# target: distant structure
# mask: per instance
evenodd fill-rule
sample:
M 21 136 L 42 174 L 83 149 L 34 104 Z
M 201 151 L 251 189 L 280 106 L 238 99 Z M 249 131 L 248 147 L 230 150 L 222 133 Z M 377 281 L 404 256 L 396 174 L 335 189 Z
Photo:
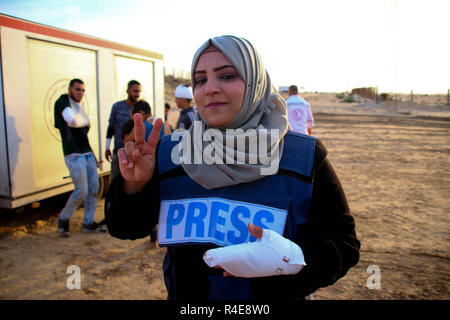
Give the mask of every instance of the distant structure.
M 377 88 L 375 87 L 366 87 L 362 88 L 356 88 L 352 89 L 351 93 L 359 95 L 361 97 L 375 100 L 377 96 Z
M 166 68 L 165 66 L 164 70 L 164 74 L 173 76 L 174 78 L 185 79 L 190 79 L 191 75 L 189 70 L 185 70 L 173 68 Z
M 289 86 L 279 86 L 279 93 L 286 93 L 287 95 L 288 91 Z
M 281 94 L 288 94 L 288 90 L 290 86 L 290 85 L 288 86 L 279 86 L 278 91 Z M 297 86 L 300 94 L 300 91 L 304 89 L 305 88 L 301 86 Z

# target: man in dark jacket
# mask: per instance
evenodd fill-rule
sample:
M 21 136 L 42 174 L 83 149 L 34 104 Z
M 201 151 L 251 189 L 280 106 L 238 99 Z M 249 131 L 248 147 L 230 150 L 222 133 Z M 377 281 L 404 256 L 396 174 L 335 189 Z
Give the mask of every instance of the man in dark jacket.
M 109 119 L 109 124 L 107 129 L 105 155 L 106 160 L 111 162 L 111 179 L 114 179 L 120 172 L 117 160 L 117 150 L 123 147 L 124 145 L 122 138 L 122 129 L 125 124 L 131 117 L 131 113 L 134 106 L 139 99 L 142 91 L 142 86 L 137 80 L 130 80 L 127 85 L 127 99 L 119 101 L 113 104 Z M 110 147 L 111 141 L 114 136 L 114 145 L 113 152 L 111 152 Z
M 83 232 L 96 232 L 100 230 L 94 220 L 94 216 L 97 203 L 97 195 L 99 184 L 97 170 L 97 161 L 89 143 L 87 135 L 90 127 L 90 120 L 80 104 L 85 92 L 85 87 L 83 81 L 79 79 L 72 79 L 69 85 L 68 94 L 64 94 L 55 102 L 54 111 L 55 126 L 60 131 L 65 162 L 68 168 L 75 187 L 74 191 L 69 198 L 65 206 L 61 212 L 57 220 L 58 226 L 58 232 L 64 237 L 70 236 L 69 227 L 69 222 L 75 210 L 84 202 Z

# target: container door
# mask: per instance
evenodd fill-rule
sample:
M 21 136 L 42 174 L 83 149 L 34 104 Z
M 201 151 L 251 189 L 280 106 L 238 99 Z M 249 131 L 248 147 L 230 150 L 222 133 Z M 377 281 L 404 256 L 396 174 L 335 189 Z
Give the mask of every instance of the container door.
M 65 165 L 60 134 L 58 129 L 54 128 L 54 105 L 56 101 L 62 94 L 67 93 L 70 80 L 74 78 L 80 78 L 85 84 L 86 92 L 81 104 L 89 116 L 91 123 L 89 134 L 90 144 L 97 156 L 99 155 L 98 122 L 97 87 L 97 58 L 96 51 L 38 40 L 27 39 L 29 70 L 30 103 L 32 135 L 32 156 L 34 180 L 36 188 L 57 185 L 68 180 L 69 172 Z
M 127 85 L 130 80 L 136 80 L 141 84 L 142 88 L 141 98 L 147 101 L 151 106 L 153 115 L 155 114 L 154 87 L 154 68 L 153 63 L 154 62 L 116 55 L 114 56 L 115 64 L 115 77 L 116 97 L 116 101 L 127 99 Z

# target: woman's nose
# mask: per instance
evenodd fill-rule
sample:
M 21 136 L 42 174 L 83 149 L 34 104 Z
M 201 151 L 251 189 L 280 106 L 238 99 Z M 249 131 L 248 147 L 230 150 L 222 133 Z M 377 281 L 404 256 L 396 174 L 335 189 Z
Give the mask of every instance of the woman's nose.
M 220 91 L 220 86 L 219 82 L 215 79 L 211 79 L 211 77 L 205 84 L 205 93 L 208 95 L 214 94 Z

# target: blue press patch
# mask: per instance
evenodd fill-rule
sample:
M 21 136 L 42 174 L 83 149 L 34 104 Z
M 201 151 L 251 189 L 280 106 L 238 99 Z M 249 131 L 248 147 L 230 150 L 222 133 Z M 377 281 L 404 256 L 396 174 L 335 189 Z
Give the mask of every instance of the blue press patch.
M 158 237 L 159 245 L 164 246 L 177 245 L 187 243 L 209 243 L 221 246 L 226 246 L 248 242 L 252 242 L 256 240 L 248 231 L 247 225 L 251 222 L 260 227 L 272 230 L 283 236 L 284 229 L 287 217 L 287 211 L 285 210 L 262 205 L 213 197 L 209 198 L 197 198 L 174 200 L 162 200 L 160 206 Z

